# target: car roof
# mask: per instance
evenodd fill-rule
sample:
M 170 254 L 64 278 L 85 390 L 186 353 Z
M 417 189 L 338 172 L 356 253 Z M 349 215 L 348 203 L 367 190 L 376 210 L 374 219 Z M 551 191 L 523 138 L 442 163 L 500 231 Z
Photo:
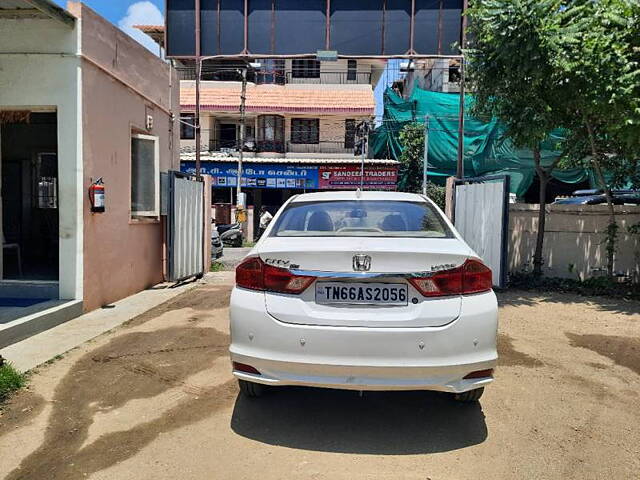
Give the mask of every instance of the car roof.
M 425 198 L 421 195 L 413 193 L 381 191 L 364 191 L 360 192 L 354 191 L 328 191 L 324 192 L 318 192 L 302 194 L 298 195 L 291 200 L 292 203 L 299 202 L 329 201 L 350 200 L 373 200 L 396 201 L 419 202 L 425 202 Z

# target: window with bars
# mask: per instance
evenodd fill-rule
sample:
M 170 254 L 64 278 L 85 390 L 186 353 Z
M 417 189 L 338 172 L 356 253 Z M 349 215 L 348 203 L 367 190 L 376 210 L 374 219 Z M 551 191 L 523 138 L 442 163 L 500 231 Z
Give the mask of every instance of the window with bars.
M 261 65 L 260 69 L 255 72 L 256 83 L 263 84 L 285 84 L 285 59 L 260 59 L 259 62 Z
M 355 145 L 356 121 L 353 119 L 345 119 L 345 132 L 344 149 L 354 149 Z
M 258 117 L 257 144 L 259 150 L 264 151 L 269 151 L 282 152 L 284 149 L 284 117 L 277 115 L 262 115 Z
M 291 143 L 296 144 L 319 144 L 319 119 L 299 119 L 295 118 L 291 120 Z
M 293 59 L 292 62 L 292 78 L 320 78 L 320 61 L 313 59 Z
M 195 139 L 195 114 L 180 114 L 180 138 L 183 140 L 190 140 Z
M 131 135 L 131 217 L 157 217 L 159 214 L 159 193 L 160 187 L 159 156 L 158 137 L 134 133 Z

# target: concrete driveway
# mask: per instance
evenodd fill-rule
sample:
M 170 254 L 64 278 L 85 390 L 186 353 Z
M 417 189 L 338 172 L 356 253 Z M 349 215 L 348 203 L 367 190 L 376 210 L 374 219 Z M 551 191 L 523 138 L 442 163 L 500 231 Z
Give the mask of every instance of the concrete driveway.
M 259 479 L 514 479 L 618 479 L 637 478 L 640 467 L 640 306 L 636 303 L 601 299 L 592 302 L 569 295 L 537 296 L 523 291 L 501 294 L 500 361 L 495 384 L 488 388 L 479 405 L 454 404 L 443 394 L 425 392 L 365 393 L 312 389 L 281 389 L 261 399 L 239 398 L 227 356 L 228 334 L 227 308 L 232 274 L 221 272 L 227 283 L 211 284 L 192 290 L 42 367 L 31 377 L 31 387 L 17 395 L 0 417 L 0 476 L 9 479 Z

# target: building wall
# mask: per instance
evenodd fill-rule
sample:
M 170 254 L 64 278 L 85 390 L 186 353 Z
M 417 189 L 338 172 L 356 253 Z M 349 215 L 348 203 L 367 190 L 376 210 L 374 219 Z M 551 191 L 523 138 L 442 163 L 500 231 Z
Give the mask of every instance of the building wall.
M 81 299 L 83 294 L 83 279 L 82 248 L 83 243 L 82 202 L 84 195 L 82 188 L 82 128 L 79 110 L 81 103 L 81 84 L 79 50 L 80 25 L 72 27 L 52 19 L 0 19 L 0 109 L 33 109 L 44 108 L 57 111 L 59 231 L 59 294 L 61 299 Z
M 130 207 L 131 170 L 130 149 L 132 128 L 159 138 L 160 170 L 179 169 L 178 157 L 179 131 L 171 122 L 169 111 L 172 104 L 178 112 L 178 88 L 174 89 L 172 99 L 169 93 L 169 66 L 118 29 L 83 5 L 73 4 L 70 8 L 82 18 L 82 93 L 83 97 L 82 114 L 84 134 L 84 167 L 81 192 L 86 192 L 93 180 L 103 177 L 106 191 L 106 212 L 91 214 L 88 196 L 84 195 L 83 213 L 85 226 L 84 245 L 84 309 L 89 310 L 108 304 L 163 281 L 164 235 L 160 219 L 131 220 Z M 153 115 L 153 129 L 146 130 L 146 115 Z
M 608 223 L 608 209 L 606 205 L 587 205 L 583 206 L 561 205 L 549 205 L 546 221 L 543 255 L 545 275 L 558 277 L 583 279 L 606 272 L 605 234 Z M 510 210 L 509 272 L 532 271 L 537 229 L 538 205 L 512 204 Z M 640 222 L 640 207 L 632 206 L 616 206 L 617 220 L 620 228 L 615 270 L 630 276 L 636 281 L 640 281 L 640 237 L 628 233 L 628 227 Z
M 302 118 L 319 119 L 319 139 L 320 143 L 319 148 L 320 153 L 324 149 L 326 153 L 333 153 L 334 144 L 341 144 L 334 147 L 344 146 L 345 134 L 346 133 L 345 122 L 348 119 L 354 119 L 358 123 L 364 119 L 368 119 L 372 118 L 355 115 L 299 115 L 285 115 L 285 141 L 291 142 L 291 131 L 292 119 L 297 118 Z M 304 145 L 299 146 L 304 147 Z
M 321 144 L 317 146 L 317 151 L 331 155 L 339 155 L 343 157 L 349 152 L 336 152 L 344 144 L 345 136 L 345 120 L 354 119 L 357 123 L 371 118 L 370 116 L 354 115 L 317 115 L 283 114 L 285 122 L 285 142 L 291 142 L 291 124 L 293 118 L 319 118 L 319 140 Z M 206 114 L 202 115 L 202 131 L 201 142 L 203 150 L 209 150 L 209 141 L 217 139 L 217 124 L 222 123 L 231 123 L 240 124 L 239 114 Z M 253 114 L 246 116 L 246 125 L 257 128 L 257 115 Z M 180 140 L 180 146 L 195 150 L 195 140 Z M 301 156 L 296 152 L 292 152 L 287 156 L 296 157 Z
M 450 82 L 449 71 L 451 61 L 448 59 L 437 59 L 435 60 L 420 60 L 413 63 L 413 68 L 406 76 L 404 82 L 405 86 L 404 91 L 404 95 L 408 97 L 415 87 L 431 91 L 449 93 L 456 93 L 460 91 L 460 85 L 456 82 Z
M 348 71 L 348 59 L 340 59 L 335 62 L 320 62 L 320 78 L 293 78 L 291 74 L 293 67 L 293 60 L 287 59 L 285 62 L 285 72 L 287 75 L 287 79 L 290 83 L 303 84 L 346 84 L 350 83 L 357 84 L 367 84 L 371 82 L 372 65 L 362 60 L 357 60 L 356 80 L 347 80 L 346 75 Z

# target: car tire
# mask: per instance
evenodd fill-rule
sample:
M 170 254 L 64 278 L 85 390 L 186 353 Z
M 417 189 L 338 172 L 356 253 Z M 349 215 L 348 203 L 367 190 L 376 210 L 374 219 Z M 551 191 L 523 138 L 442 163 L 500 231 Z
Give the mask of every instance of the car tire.
M 238 380 L 240 391 L 245 396 L 253 398 L 262 396 L 265 389 L 263 385 L 243 380 Z
M 482 396 L 484 391 L 484 387 L 460 393 L 453 394 L 456 401 L 469 403 L 472 402 L 477 402 Z

